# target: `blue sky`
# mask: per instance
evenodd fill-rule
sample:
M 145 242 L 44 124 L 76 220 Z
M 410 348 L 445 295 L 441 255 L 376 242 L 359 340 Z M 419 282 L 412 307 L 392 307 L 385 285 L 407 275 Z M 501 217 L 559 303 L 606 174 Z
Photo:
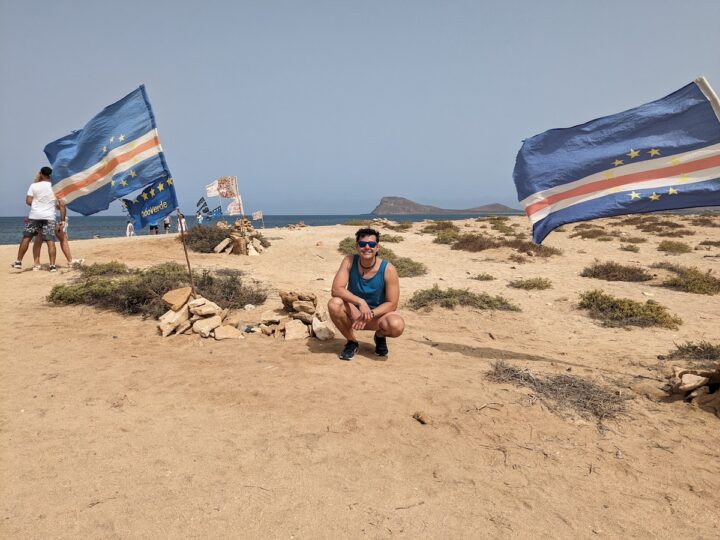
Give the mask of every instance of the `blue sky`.
M 266 214 L 368 213 L 385 194 L 449 208 L 465 208 L 496 201 L 518 207 L 511 174 L 522 139 L 551 128 L 569 126 L 658 99 L 704 74 L 720 92 L 720 2 L 708 0 L 677 2 L 639 1 L 393 1 L 130 1 L 0 1 L 0 215 L 25 215 L 24 194 L 36 171 L 46 162 L 43 145 L 81 127 L 105 106 L 145 83 L 156 114 L 161 138 L 183 210 L 191 212 L 205 185 L 221 175 L 237 175 L 247 210 L 263 209 Z

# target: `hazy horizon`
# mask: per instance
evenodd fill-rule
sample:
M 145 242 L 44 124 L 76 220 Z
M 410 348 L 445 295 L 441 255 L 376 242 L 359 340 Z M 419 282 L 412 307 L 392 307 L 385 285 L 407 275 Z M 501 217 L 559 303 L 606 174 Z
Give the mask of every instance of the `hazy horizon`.
M 207 184 L 222 175 L 237 175 L 246 212 L 260 209 L 269 215 L 337 215 L 370 213 L 383 196 L 397 196 L 440 208 L 461 209 L 496 203 L 518 208 L 512 174 L 515 157 L 523 139 L 549 129 L 574 125 L 661 98 L 703 75 L 720 90 L 720 35 L 715 27 L 720 17 L 720 2 L 698 0 L 688 5 L 662 5 L 645 0 L 593 4 L 556 0 L 540 3 L 518 0 L 495 4 L 472 1 L 309 1 L 269 0 L 265 2 L 124 2 L 121 9 L 84 0 L 61 2 L 0 0 L 0 214 L 4 216 L 25 216 L 24 195 L 37 170 L 47 163 L 42 150 L 47 143 L 81 127 L 104 107 L 145 83 L 157 119 L 160 137 L 183 211 L 191 213 Z M 122 215 L 116 202 L 104 215 Z

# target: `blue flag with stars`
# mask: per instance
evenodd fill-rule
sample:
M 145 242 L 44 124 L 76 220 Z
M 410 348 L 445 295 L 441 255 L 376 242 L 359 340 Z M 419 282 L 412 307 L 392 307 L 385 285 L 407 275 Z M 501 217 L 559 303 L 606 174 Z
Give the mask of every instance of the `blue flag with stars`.
M 52 179 L 53 189 L 58 200 L 72 210 L 84 215 L 90 215 L 109 208 L 110 202 L 170 176 L 158 135 L 154 115 L 143 85 L 125 97 L 102 110 L 81 129 L 48 144 L 44 150 L 53 170 Z
M 121 203 L 132 219 L 134 227 L 139 230 L 152 223 L 157 223 L 176 209 L 178 205 L 172 177 L 157 181 L 147 187 L 133 199 L 122 199 Z
M 701 78 L 662 99 L 626 111 L 568 128 L 551 130 L 525 140 L 517 156 L 513 177 L 520 201 L 533 225 L 533 240 L 538 244 L 554 229 L 566 223 L 617 215 L 720 205 L 720 102 L 707 80 Z

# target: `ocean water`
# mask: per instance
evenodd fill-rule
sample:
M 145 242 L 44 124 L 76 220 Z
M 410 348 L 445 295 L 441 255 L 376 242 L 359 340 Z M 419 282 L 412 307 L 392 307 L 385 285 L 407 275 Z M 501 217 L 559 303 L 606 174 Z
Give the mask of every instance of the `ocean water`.
M 384 217 L 396 221 L 420 221 L 424 219 L 440 220 L 463 219 L 477 217 L 485 214 L 441 214 L 400 215 L 384 216 L 364 214 L 360 215 L 264 215 L 264 223 L 266 228 L 281 227 L 301 221 L 310 226 L 335 225 L 344 223 L 350 220 L 366 220 L 379 217 Z M 71 240 L 96 238 L 119 237 L 125 236 L 127 218 L 123 216 L 73 216 L 69 216 L 69 226 L 68 233 Z M 0 217 L 0 244 L 16 244 L 20 241 L 23 229 L 24 217 Z M 196 220 L 194 216 L 186 216 L 188 227 L 196 226 Z M 175 215 L 173 215 L 172 232 L 177 232 Z M 148 234 L 148 230 L 144 229 L 135 233 L 142 236 Z M 262 227 L 261 221 L 252 222 L 257 229 Z M 228 222 L 234 222 L 232 218 L 228 217 Z M 207 222 L 203 224 L 211 224 L 216 221 Z M 162 223 L 159 230 L 162 234 Z

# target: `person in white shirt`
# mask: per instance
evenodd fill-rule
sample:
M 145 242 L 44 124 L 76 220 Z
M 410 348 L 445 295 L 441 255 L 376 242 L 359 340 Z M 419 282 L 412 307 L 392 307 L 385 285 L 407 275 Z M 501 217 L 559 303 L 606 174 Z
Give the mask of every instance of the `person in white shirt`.
M 187 233 L 187 229 L 186 220 L 183 214 L 179 212 L 178 219 L 178 223 L 177 225 L 178 233 L 183 234 L 183 235 Z
M 66 213 L 65 219 L 58 222 L 55 229 L 55 233 L 60 245 L 61 250 L 65 256 L 67 260 L 68 267 L 72 267 L 77 264 L 82 264 L 85 259 L 73 259 L 69 243 L 69 238 L 67 233 L 69 226 L 69 217 Z M 34 263 L 33 270 L 40 270 L 40 259 L 42 244 L 42 239 L 39 234 L 35 239 L 33 245 L 33 253 Z
M 52 189 L 51 180 L 52 169 L 48 167 L 42 167 L 34 183 L 29 188 L 26 197 L 26 202 L 31 208 L 28 221 L 23 231 L 23 236 L 19 246 L 17 259 L 11 266 L 16 269 L 22 269 L 22 260 L 33 237 L 40 234 L 48 247 L 50 262 L 50 272 L 57 272 L 56 264 L 55 229 L 56 229 L 55 212 L 56 207 L 60 209 L 61 225 L 63 225 L 66 218 L 66 210 L 64 205 L 58 202 Z
M 130 237 L 135 235 L 133 222 L 129 220 L 127 222 L 126 233 L 126 237 Z

